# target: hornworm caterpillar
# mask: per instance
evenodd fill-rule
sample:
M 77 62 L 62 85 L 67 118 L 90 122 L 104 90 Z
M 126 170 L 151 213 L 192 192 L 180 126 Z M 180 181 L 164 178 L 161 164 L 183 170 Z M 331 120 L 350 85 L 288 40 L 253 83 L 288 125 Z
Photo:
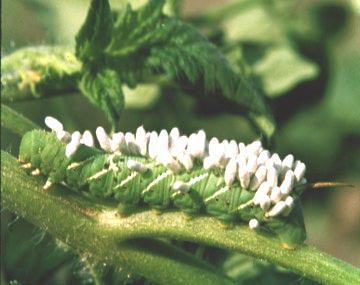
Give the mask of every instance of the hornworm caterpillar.
M 263 229 L 277 235 L 285 246 L 292 247 L 303 242 L 306 236 L 302 213 L 300 206 L 299 197 L 306 184 L 304 176 L 306 167 L 301 161 L 295 161 L 291 154 L 282 159 L 276 154 L 271 155 L 269 151 L 263 148 L 260 140 L 247 145 L 225 140 L 221 143 L 216 137 L 207 142 L 206 133 L 202 130 L 189 136 L 181 136 L 177 128 L 173 128 L 170 133 L 164 130 L 160 132 L 146 132 L 142 126 L 138 128 L 135 135 L 131 133 L 115 133 L 110 138 L 102 127 L 97 128 L 96 133 L 100 148 L 94 147 L 94 139 L 88 130 L 82 135 L 78 132 L 70 134 L 63 130 L 62 124 L 53 118 L 47 117 L 45 123 L 51 128 L 52 132 L 37 130 L 26 133 L 21 141 L 19 159 L 24 168 L 31 168 L 34 175 L 42 174 L 49 177 L 43 189 L 48 189 L 54 183 L 65 183 L 69 188 L 80 191 L 86 191 L 97 197 L 110 197 L 123 204 L 135 205 L 146 204 L 153 208 L 161 210 L 174 207 L 190 215 L 206 213 L 228 223 L 237 222 L 248 222 L 251 229 Z

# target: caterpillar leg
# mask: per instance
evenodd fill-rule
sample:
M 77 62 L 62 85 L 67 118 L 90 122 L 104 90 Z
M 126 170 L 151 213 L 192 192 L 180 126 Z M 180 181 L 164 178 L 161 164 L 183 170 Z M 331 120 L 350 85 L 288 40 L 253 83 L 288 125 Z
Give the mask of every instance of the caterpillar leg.
M 154 214 L 158 216 L 162 215 L 162 211 L 158 209 L 153 208 L 151 209 Z
M 21 164 L 20 167 L 24 169 L 31 169 L 32 168 L 32 164 L 30 163 L 23 163 L 25 164 Z
M 287 243 L 283 243 L 282 242 L 281 247 L 287 250 L 295 250 L 296 247 L 294 246 L 292 246 Z
M 31 175 L 34 176 L 39 176 L 40 175 L 40 171 L 37 167 L 35 170 L 31 171 Z
M 138 209 L 138 206 L 136 205 L 127 204 L 119 203 L 118 207 L 118 217 L 125 217 L 130 216 L 130 215 L 135 213 Z
M 223 221 L 221 221 L 220 225 L 222 229 L 227 230 L 232 229 L 234 227 L 234 223 L 232 222 L 228 223 Z
M 187 221 L 189 221 L 193 219 L 194 217 L 188 213 L 184 212 L 181 212 L 182 217 Z
M 43 189 L 46 193 L 53 184 L 49 178 L 44 185 L 43 188 Z

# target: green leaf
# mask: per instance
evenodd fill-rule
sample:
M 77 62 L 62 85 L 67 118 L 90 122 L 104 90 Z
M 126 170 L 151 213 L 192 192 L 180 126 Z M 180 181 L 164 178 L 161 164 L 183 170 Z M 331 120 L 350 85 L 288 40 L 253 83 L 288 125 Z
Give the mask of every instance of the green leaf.
M 79 84 L 79 88 L 83 93 L 90 101 L 93 105 L 100 107 L 105 113 L 108 118 L 114 126 L 119 118 L 124 106 L 124 98 L 121 86 L 121 82 L 116 72 L 112 70 L 108 69 L 103 69 L 98 72 L 86 71 L 83 76 Z
M 166 15 L 175 17 L 179 18 L 180 17 L 182 2 L 184 1 L 180 0 L 166 0 L 166 2 L 163 10 Z
M 244 4 L 242 9 L 235 15 L 225 19 L 222 23 L 224 31 L 224 35 L 227 46 L 234 46 L 236 50 L 241 47 L 244 53 L 244 57 L 251 65 L 254 75 L 258 77 L 263 89 L 268 97 L 274 97 L 282 95 L 289 91 L 301 82 L 313 79 L 318 75 L 319 71 L 317 65 L 311 61 L 303 58 L 297 50 L 292 47 L 291 40 L 286 32 L 287 28 L 282 21 L 282 14 L 276 9 L 277 3 L 268 3 L 256 1 L 238 1 Z M 232 56 L 233 50 L 229 50 L 228 55 Z
M 154 106 L 159 99 L 161 95 L 159 86 L 155 84 L 139 84 L 136 88 L 132 89 L 128 88 L 127 85 L 123 85 L 123 90 L 125 102 L 126 109 L 137 109 L 144 110 L 149 109 Z
M 92 62 L 91 68 L 96 69 L 99 65 L 110 67 L 117 72 L 122 82 L 133 88 L 139 83 L 150 80 L 151 76 L 165 74 L 180 79 L 186 79 L 194 85 L 200 84 L 202 90 L 194 90 L 195 95 L 207 92 L 221 94 L 235 102 L 248 113 L 249 117 L 268 138 L 274 133 L 275 125 L 271 113 L 264 101 L 264 97 L 255 87 L 245 73 L 236 73 L 221 52 L 194 28 L 175 19 L 167 17 L 163 14 L 163 10 L 165 1 L 159 1 L 151 0 L 137 10 L 133 10 L 130 5 L 119 15 L 114 25 L 110 42 L 103 39 L 101 49 L 105 52 L 97 60 Z M 86 21 L 77 39 L 78 45 L 94 34 L 91 41 L 98 41 L 102 38 L 94 38 L 98 31 L 96 27 L 100 25 L 97 21 L 98 14 L 105 13 L 100 9 L 99 13 L 95 14 L 95 6 L 100 4 L 94 0 Z M 108 114 L 117 112 L 109 112 L 109 105 L 116 106 L 115 102 L 110 103 L 110 97 L 105 101 L 100 94 L 96 96 L 87 96 L 92 98 L 93 103 L 101 106 Z M 93 53 L 82 53 L 85 62 L 93 59 Z M 92 29 L 91 22 L 96 23 Z M 93 49 L 101 50 L 94 45 Z M 91 47 L 93 42 L 87 41 Z M 95 102 L 100 99 L 102 103 Z M 115 116 L 110 116 L 113 121 Z
M 107 0 L 92 0 L 90 8 L 84 23 L 81 28 L 76 37 L 76 56 L 83 61 L 88 61 L 97 58 L 102 54 L 103 50 L 108 44 L 111 38 L 113 21 L 112 20 L 112 16 L 109 4 Z
M 292 49 L 285 46 L 276 47 L 267 49 L 265 55 L 256 62 L 253 66 L 253 72 L 259 77 L 264 89 L 269 97 L 275 97 L 283 94 L 291 89 L 301 82 L 315 78 L 319 72 L 318 67 L 310 61 L 303 58 Z
M 223 28 L 225 40 L 227 42 L 235 42 L 266 43 L 278 43 L 286 41 L 286 37 L 278 23 L 269 13 L 267 5 L 264 5 L 262 1 L 250 1 L 246 0 L 242 9 L 238 13 L 233 16 L 227 17 L 221 24 Z
M 162 5 L 158 2 L 150 1 L 148 5 L 143 6 L 139 11 L 133 11 L 129 8 L 121 20 L 117 22 L 112 42 L 106 50 L 107 58 L 107 63 L 119 72 L 120 76 L 130 87 L 134 87 L 138 81 L 142 81 L 149 76 L 163 73 L 179 79 L 185 78 L 194 84 L 200 83 L 205 91 L 222 94 L 229 99 L 234 101 L 249 111 L 257 125 L 267 136 L 271 136 L 274 130 L 274 124 L 271 114 L 266 105 L 262 94 L 253 85 L 251 81 L 244 73 L 240 74 L 235 72 L 221 52 L 194 28 L 173 18 L 168 18 L 161 14 Z
M 211 92 L 218 93 L 235 102 L 249 111 L 251 117 L 255 122 L 258 128 L 270 138 L 275 128 L 271 113 L 267 107 L 263 95 L 254 85 L 251 79 L 243 72 L 235 72 L 221 52 L 195 29 L 191 26 L 172 19 L 167 19 L 163 21 L 163 25 L 172 26 L 165 40 L 161 44 L 153 46 L 149 51 L 149 56 L 146 60 L 145 64 L 151 68 L 153 72 L 161 70 L 167 74 L 180 78 L 184 77 L 195 84 L 200 82 L 203 86 L 206 92 Z
M 163 35 L 161 31 L 163 28 L 162 23 L 159 21 L 163 15 L 162 11 L 165 1 L 161 0 L 151 0 L 136 11 L 132 10 L 130 5 L 127 6 L 123 14 L 119 17 L 114 26 L 113 36 L 109 45 L 106 50 L 107 54 L 113 56 L 125 56 L 134 53 L 138 50 L 157 42 Z

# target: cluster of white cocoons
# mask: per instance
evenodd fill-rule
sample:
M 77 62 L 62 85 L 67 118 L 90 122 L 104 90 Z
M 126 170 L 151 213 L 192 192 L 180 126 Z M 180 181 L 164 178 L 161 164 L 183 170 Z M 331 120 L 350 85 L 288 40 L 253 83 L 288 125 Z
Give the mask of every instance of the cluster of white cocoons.
M 164 166 L 174 173 L 178 173 L 183 169 L 190 171 L 193 167 L 195 161 L 203 164 L 204 169 L 222 169 L 224 173 L 224 181 L 229 190 L 234 183 L 239 183 L 241 187 L 256 192 L 251 202 L 253 205 L 261 207 L 267 217 L 274 217 L 280 215 L 288 216 L 294 205 L 294 199 L 291 195 L 294 188 L 307 182 L 304 177 L 306 168 L 305 164 L 300 161 L 294 160 L 294 156 L 289 154 L 282 160 L 277 153 L 272 154 L 262 147 L 261 141 L 257 140 L 247 145 L 233 141 L 224 140 L 220 142 L 217 138 L 211 138 L 208 142 L 205 132 L 201 130 L 188 136 L 180 135 L 178 128 L 173 128 L 169 133 L 165 130 L 148 132 L 140 125 L 135 134 L 118 132 L 109 136 L 101 126 L 96 129 L 96 137 L 101 148 L 107 152 L 147 157 Z M 64 131 L 61 123 L 52 117 L 45 117 L 45 124 L 55 132 L 60 140 L 68 142 L 66 149 L 66 155 L 70 157 L 81 143 L 89 146 L 94 146 L 94 138 L 90 132 L 86 131 L 82 134 L 77 131 L 70 135 Z M 147 167 L 138 161 L 130 160 L 127 164 L 128 168 L 134 171 L 141 172 L 147 171 Z M 172 185 L 173 189 L 186 193 L 190 188 L 185 181 L 177 181 Z M 251 229 L 258 228 L 259 222 L 253 218 L 248 224 Z
M 48 116 L 45 118 L 45 122 L 46 126 L 56 133 L 57 138 L 67 144 L 65 153 L 67 157 L 69 157 L 76 152 L 77 149 L 80 144 L 83 144 L 91 147 L 94 146 L 94 140 L 92 135 L 90 131 L 86 130 L 82 135 L 79 131 L 76 131 L 71 134 L 63 129 L 63 124 L 59 121 L 52 117 Z
M 48 116 L 45 118 L 45 122 L 46 126 L 56 133 L 58 139 L 62 141 L 67 142 L 70 140 L 70 134 L 63 129 L 63 124 L 53 117 Z

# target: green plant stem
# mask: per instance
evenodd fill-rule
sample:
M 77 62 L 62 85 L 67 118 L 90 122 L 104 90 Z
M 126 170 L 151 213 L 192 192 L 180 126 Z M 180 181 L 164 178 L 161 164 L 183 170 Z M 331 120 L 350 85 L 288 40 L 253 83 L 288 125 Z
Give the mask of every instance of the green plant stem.
M 238 225 L 226 230 L 217 219 L 209 217 L 198 217 L 190 220 L 184 215 L 176 211 L 168 212 L 159 215 L 151 211 L 145 211 L 133 214 L 127 217 L 120 217 L 116 208 L 93 203 L 68 191 L 62 191 L 56 188 L 48 193 L 41 192 L 41 185 L 38 180 L 27 176 L 18 166 L 14 158 L 4 152 L 2 156 L 3 167 L 2 174 L 2 194 L 4 206 L 24 217 L 35 224 L 43 227 L 55 236 L 76 248 L 88 250 L 96 256 L 105 257 L 113 262 L 123 262 L 127 259 L 135 270 L 146 276 L 152 273 L 151 269 L 140 266 L 136 261 L 142 253 L 137 251 L 135 253 L 125 249 L 120 252 L 114 250 L 114 245 L 129 239 L 166 237 L 172 239 L 185 240 L 241 252 L 285 267 L 299 274 L 324 284 L 356 284 L 360 278 L 360 270 L 342 261 L 328 255 L 312 247 L 304 245 L 295 250 L 288 250 L 281 247 L 278 240 L 264 236 L 250 230 L 245 226 Z M 193 271 L 186 274 L 195 276 Z M 163 271 L 167 271 L 162 265 Z
M 27 132 L 34 129 L 39 128 L 37 125 L 30 120 L 14 110 L 7 106 L 3 104 L 1 104 L 1 126 L 6 128 L 21 136 L 25 134 Z
M 1 102 L 7 102 L 18 101 L 39 98 L 45 96 L 53 96 L 60 93 L 62 94 L 76 90 L 76 83 L 79 77 L 81 67 L 81 63 L 77 60 L 73 51 L 71 48 L 60 46 L 40 46 L 36 47 L 29 47 L 20 49 L 13 53 L 1 59 L 2 74 L 1 75 Z
M 231 280 L 221 274 L 208 264 L 181 250 L 169 244 L 155 240 L 135 240 L 127 242 L 112 231 L 111 227 L 96 218 L 105 210 L 102 206 L 96 206 L 82 197 L 74 195 L 60 187 L 56 187 L 49 194 L 42 190 L 43 181 L 39 178 L 30 177 L 22 170 L 18 166 L 17 160 L 7 153 L 1 152 L 2 169 L 1 186 L 2 202 L 3 206 L 28 220 L 74 248 L 79 253 L 89 253 L 100 261 L 117 266 L 124 267 L 160 284 L 234 284 Z

